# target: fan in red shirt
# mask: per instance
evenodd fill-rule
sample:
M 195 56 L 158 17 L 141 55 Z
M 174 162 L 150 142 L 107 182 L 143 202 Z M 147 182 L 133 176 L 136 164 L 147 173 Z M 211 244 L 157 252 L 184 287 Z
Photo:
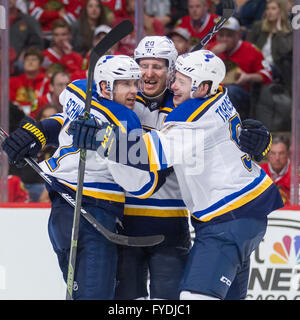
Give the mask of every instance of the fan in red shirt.
M 224 25 L 221 30 L 217 33 L 216 37 L 217 41 L 213 44 L 208 44 L 208 50 L 210 50 L 220 57 L 224 62 L 226 66 L 226 76 L 223 82 L 226 86 L 228 90 L 228 94 L 233 104 L 239 112 L 242 119 L 248 118 L 250 109 L 250 97 L 249 92 L 251 83 L 268 84 L 272 82 L 272 75 L 270 67 L 260 50 L 250 42 L 241 40 L 240 25 L 237 19 L 232 16 Z
M 20 178 L 17 176 L 11 175 L 9 176 L 8 177 L 8 202 L 28 202 L 29 198 L 28 192 L 24 188 Z
M 42 28 L 44 38 L 51 40 L 52 36 L 51 33 L 51 29 L 54 22 L 59 19 L 64 19 L 70 26 L 77 19 L 84 3 L 84 1 L 80 0 L 72 0 L 68 1 L 64 0 L 31 0 L 29 3 L 29 14 L 35 18 L 40 24 Z
M 144 31 L 145 35 L 156 35 L 160 36 L 164 35 L 164 27 L 161 21 L 157 19 L 146 14 L 144 14 Z M 130 20 L 135 25 L 135 0 L 126 0 L 126 14 L 124 10 L 115 12 L 115 19 L 113 25 L 113 27 L 120 23 L 122 20 L 126 19 Z M 117 51 L 121 54 L 132 56 L 134 55 L 134 51 L 137 45 L 134 32 L 133 32 L 121 40 L 117 49 Z
M 196 45 L 208 32 L 216 23 L 219 16 L 208 12 L 209 7 L 207 1 L 208 0 L 188 0 L 188 9 L 189 15 L 185 16 L 181 18 L 177 21 L 176 26 L 188 30 L 191 35 L 191 45 Z M 211 42 L 215 42 L 215 36 L 211 41 Z
M 87 72 L 89 64 L 90 55 L 92 48 L 91 48 L 85 56 L 84 56 L 81 70 L 76 71 L 71 74 L 71 81 L 73 81 L 79 79 L 87 78 Z M 98 42 L 102 40 L 105 36 L 107 34 L 111 31 L 111 27 L 107 25 L 100 25 L 94 30 L 93 47 L 95 47 L 98 43 Z M 122 54 L 116 50 L 118 44 L 116 44 L 108 50 L 105 54 L 113 55 Z
M 37 113 L 39 112 L 38 107 L 38 97 L 44 95 L 48 90 L 49 84 L 49 80 L 46 76 L 42 71 L 41 66 L 43 60 L 43 56 L 42 52 L 39 48 L 35 47 L 30 47 L 25 51 L 24 58 L 24 73 L 18 76 L 10 77 L 10 88 L 9 93 L 10 101 L 24 111 L 25 114 L 30 116 L 34 118 Z
M 39 111 L 41 111 L 43 107 L 50 104 L 56 106 L 60 111 L 61 112 L 62 111 L 62 107 L 59 101 L 59 97 L 60 93 L 64 90 L 71 81 L 70 78 L 69 74 L 63 71 L 58 71 L 53 74 L 50 79 L 49 90 L 47 93 L 39 97 L 38 100 Z
M 273 137 L 273 142 L 268 155 L 268 162 L 261 165 L 265 172 L 270 176 L 273 181 L 277 186 L 281 194 L 283 201 L 285 205 L 290 205 L 290 194 L 291 172 L 291 163 L 289 157 L 290 154 L 289 149 L 289 141 L 286 137 L 282 136 Z
M 56 20 L 53 25 L 52 29 L 53 39 L 51 47 L 43 50 L 44 58 L 43 66 L 50 77 L 55 71 L 65 71 L 70 74 L 81 69 L 82 64 L 83 60 L 82 56 L 74 51 L 71 44 L 71 39 L 72 35 L 70 26 L 63 20 Z

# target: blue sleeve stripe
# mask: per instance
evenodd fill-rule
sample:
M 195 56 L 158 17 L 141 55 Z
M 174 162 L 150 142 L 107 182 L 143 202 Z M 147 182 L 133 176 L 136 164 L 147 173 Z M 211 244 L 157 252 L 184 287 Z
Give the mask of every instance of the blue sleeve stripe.
M 185 205 L 183 201 L 182 200 L 172 199 L 156 199 L 152 198 L 142 199 L 131 197 L 126 197 L 126 201 L 125 202 L 126 204 L 137 205 L 153 206 L 170 207 L 185 207 Z
M 93 182 L 84 182 L 84 187 L 88 188 L 103 189 L 107 190 L 123 192 L 123 190 L 119 185 L 111 183 L 107 183 Z M 73 183 L 69 181 L 67 182 L 71 185 L 77 186 L 77 183 Z
M 150 181 L 139 190 L 140 191 L 131 192 L 129 193 L 137 197 L 142 198 L 146 198 L 150 196 L 153 192 L 156 187 L 158 180 L 158 174 L 155 172 L 149 172 L 150 176 Z
M 202 221 L 208 221 L 215 217 L 226 213 L 244 205 L 250 201 L 254 199 L 267 189 L 269 188 L 272 183 L 272 181 L 266 174 L 262 169 L 260 176 L 256 178 L 249 184 L 241 190 L 223 198 L 216 203 L 204 210 L 202 210 L 192 213 L 195 218 Z
M 45 161 L 50 171 L 53 172 L 57 170 L 60 166 L 60 161 L 65 157 L 71 154 L 75 154 L 79 152 L 81 150 L 77 148 L 76 148 L 72 145 L 68 145 L 70 146 L 64 146 L 58 149 L 60 150 L 59 155 L 55 157 L 53 156 L 49 159 Z

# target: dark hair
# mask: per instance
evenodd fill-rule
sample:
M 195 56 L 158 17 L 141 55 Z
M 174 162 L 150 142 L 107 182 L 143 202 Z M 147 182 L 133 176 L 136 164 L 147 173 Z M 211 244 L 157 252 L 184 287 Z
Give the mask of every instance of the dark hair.
M 55 109 L 57 112 L 58 113 L 62 111 L 60 110 L 59 106 L 52 104 L 48 104 L 44 106 L 39 112 L 36 117 L 36 120 L 40 120 L 42 117 L 45 110 L 50 109 Z
M 209 87 L 207 91 L 207 95 L 211 94 L 211 90 L 213 82 L 214 81 L 208 80 L 204 81 L 202 81 L 200 85 L 205 85 L 206 83 Z
M 99 25 L 103 24 L 107 25 L 109 24 L 108 21 L 105 9 L 103 4 L 101 0 L 98 0 L 98 3 L 100 7 L 101 11 L 100 15 L 97 20 L 97 25 Z M 83 23 L 84 24 L 87 19 L 87 6 L 90 0 L 85 0 L 85 2 L 80 14 L 79 18 Z
M 94 36 L 94 30 L 93 30 L 88 22 L 87 7 L 88 4 L 90 0 L 86 0 L 79 17 L 80 25 L 80 32 L 82 36 L 82 46 L 81 50 L 83 51 L 82 54 L 85 55 L 91 47 Z M 96 26 L 103 25 L 101 24 L 108 25 L 109 25 L 109 23 L 104 5 L 102 4 L 101 0 L 97 0 L 99 6 L 101 11 L 99 16 L 96 22 Z
M 30 56 L 32 55 L 38 57 L 38 58 L 40 62 L 41 65 L 42 63 L 44 58 L 43 53 L 41 49 L 35 46 L 31 46 L 27 48 L 26 49 L 24 53 L 24 58 L 28 57 L 26 56 Z
M 64 20 L 62 19 L 58 19 L 56 20 L 55 20 L 53 24 L 51 29 L 52 31 L 52 33 L 55 29 L 60 28 L 67 28 L 70 33 L 71 33 L 71 29 L 70 25 Z
M 52 75 L 50 79 L 50 84 L 53 85 L 54 83 L 55 77 L 59 74 L 65 75 L 66 76 L 70 78 L 70 76 L 67 72 L 63 71 L 55 71 Z

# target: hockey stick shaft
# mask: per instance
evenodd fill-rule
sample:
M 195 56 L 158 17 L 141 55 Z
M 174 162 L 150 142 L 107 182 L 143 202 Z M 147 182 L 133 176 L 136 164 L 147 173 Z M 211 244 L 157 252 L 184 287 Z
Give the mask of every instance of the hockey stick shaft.
M 164 240 L 164 236 L 160 235 L 147 236 L 143 237 L 132 237 L 114 233 L 107 229 L 98 222 L 91 214 L 81 207 L 80 213 L 91 225 L 107 239 L 115 244 L 131 246 L 142 247 L 151 246 L 156 245 L 160 243 Z M 43 171 L 35 160 L 29 157 L 23 158 L 26 162 L 49 186 L 53 185 L 52 181 Z M 75 208 L 75 200 L 67 193 L 61 192 L 57 190 L 56 191 L 71 207 Z M 0 140 L 4 140 L 8 135 L 0 126 Z
M 234 14 L 235 8 L 235 4 L 233 0 L 224 0 L 223 3 L 223 11 L 222 15 L 218 21 L 208 32 L 200 41 L 191 51 L 195 51 L 200 50 L 205 46 L 207 45 L 207 44 L 222 27 L 230 17 Z
M 108 33 L 92 50 L 89 62 L 85 104 L 85 108 L 83 118 L 86 120 L 90 118 L 90 106 L 92 98 L 94 71 L 95 66 L 99 58 L 103 55 L 116 43 L 133 31 L 133 24 L 128 20 L 123 21 Z M 79 233 L 80 213 L 82 199 L 83 185 L 86 161 L 86 149 L 80 149 L 79 165 L 78 170 L 77 184 L 76 193 L 74 213 L 72 231 L 69 262 L 67 282 L 67 290 L 66 299 L 72 299 L 73 286 L 75 271 L 76 258 L 78 237 Z
M 114 233 L 107 229 L 103 226 L 88 212 L 83 208 L 81 208 L 81 215 L 99 232 L 108 240 L 112 242 L 120 245 L 135 246 L 139 247 L 144 246 L 152 246 L 158 244 L 164 240 L 163 236 L 159 235 L 136 237 L 127 236 L 119 234 Z M 53 186 L 52 180 L 43 171 L 35 160 L 29 157 L 26 157 L 25 160 L 31 167 L 49 186 Z M 67 193 L 61 192 L 57 190 L 56 191 L 70 206 L 75 207 L 75 200 Z M 8 135 L 0 126 L 0 140 L 4 140 Z

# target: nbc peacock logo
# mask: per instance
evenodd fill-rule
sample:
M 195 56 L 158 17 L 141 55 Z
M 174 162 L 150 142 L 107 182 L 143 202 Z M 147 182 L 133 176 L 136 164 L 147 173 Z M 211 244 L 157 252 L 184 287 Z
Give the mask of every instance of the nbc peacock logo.
M 300 300 L 300 236 L 299 232 L 300 228 L 300 220 L 295 218 L 294 214 L 289 215 L 285 212 L 275 214 L 268 219 L 268 228 L 265 237 L 253 254 L 251 258 L 251 267 L 248 288 L 247 299 L 256 300 Z
M 285 235 L 281 240 L 280 242 L 276 242 L 273 244 L 273 248 L 274 252 L 270 255 L 270 262 L 274 264 L 288 264 L 295 265 L 300 264 L 300 236 L 296 236 L 292 237 L 288 235 Z

